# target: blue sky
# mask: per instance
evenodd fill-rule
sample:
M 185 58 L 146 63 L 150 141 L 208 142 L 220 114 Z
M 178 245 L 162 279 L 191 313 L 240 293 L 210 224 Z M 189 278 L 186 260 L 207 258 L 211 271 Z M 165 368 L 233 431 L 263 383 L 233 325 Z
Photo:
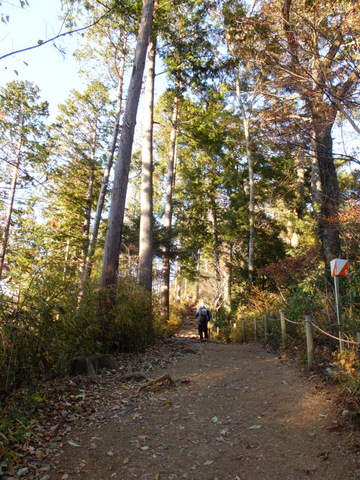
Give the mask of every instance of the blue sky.
M 8 82 L 16 79 L 32 81 L 40 88 L 42 100 L 47 100 L 50 105 L 50 111 L 52 115 L 56 114 L 56 106 L 64 101 L 72 88 L 82 90 L 82 83 L 77 73 L 77 66 L 73 54 L 77 44 L 76 36 L 72 37 L 65 36 L 55 43 L 67 52 L 63 56 L 56 48 L 52 42 L 34 49 L 5 58 L 0 60 L 0 87 L 5 86 Z M 18 0 L 3 1 L 0 10 L 4 15 L 9 15 L 9 24 L 0 23 L 0 56 L 37 44 L 39 40 L 45 41 L 59 33 L 62 23 L 59 19 L 60 9 L 60 0 L 28 0 L 29 6 L 20 9 Z

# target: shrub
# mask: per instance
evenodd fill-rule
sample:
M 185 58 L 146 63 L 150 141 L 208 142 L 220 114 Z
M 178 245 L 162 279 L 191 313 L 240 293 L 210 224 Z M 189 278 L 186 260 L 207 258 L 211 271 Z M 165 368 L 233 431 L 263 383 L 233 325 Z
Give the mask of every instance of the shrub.
M 19 293 L 16 301 L 9 296 L 3 296 L 1 304 L 0 319 L 0 391 L 8 391 L 33 382 L 67 374 L 69 362 L 76 356 L 100 353 L 141 350 L 153 342 L 160 329 L 154 327 L 160 323 L 155 323 L 149 295 L 135 282 L 125 279 L 120 280 L 117 288 L 107 294 L 113 303 L 108 302 L 106 311 L 99 307 L 99 292 L 95 283 L 89 284 L 80 296 L 76 285 L 68 285 L 62 288 L 46 279 L 41 282 L 37 280 L 36 288 Z
M 154 341 L 155 335 L 154 322 L 150 296 L 146 292 L 144 289 L 135 282 L 129 279 L 120 279 L 115 289 L 109 289 L 105 292 L 101 292 L 101 305 L 99 310 L 97 322 L 98 326 L 98 339 L 106 352 L 117 351 L 128 351 L 141 350 Z

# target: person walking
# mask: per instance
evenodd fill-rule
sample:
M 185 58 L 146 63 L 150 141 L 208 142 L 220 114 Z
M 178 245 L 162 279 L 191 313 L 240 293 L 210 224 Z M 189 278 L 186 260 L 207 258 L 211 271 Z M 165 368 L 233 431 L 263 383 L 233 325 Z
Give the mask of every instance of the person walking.
M 211 320 L 212 316 L 211 312 L 208 308 L 207 310 L 205 303 L 202 303 L 199 308 L 196 312 L 195 317 L 198 318 L 198 329 L 199 335 L 201 340 L 205 338 L 205 339 L 209 339 L 208 330 L 208 322 Z

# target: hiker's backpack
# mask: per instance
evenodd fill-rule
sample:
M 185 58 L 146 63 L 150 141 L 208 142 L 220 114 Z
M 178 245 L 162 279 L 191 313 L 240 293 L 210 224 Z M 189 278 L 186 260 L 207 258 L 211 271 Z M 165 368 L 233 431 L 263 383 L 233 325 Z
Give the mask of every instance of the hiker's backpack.
M 207 310 L 206 308 L 201 308 L 199 314 L 199 319 L 201 323 L 207 323 L 208 319 L 208 315 Z

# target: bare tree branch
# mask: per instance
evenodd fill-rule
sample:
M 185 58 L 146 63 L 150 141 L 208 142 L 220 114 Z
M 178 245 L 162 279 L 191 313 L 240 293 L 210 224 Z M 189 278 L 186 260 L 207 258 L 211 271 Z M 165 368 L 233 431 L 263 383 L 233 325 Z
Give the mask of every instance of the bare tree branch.
M 35 45 L 11 52 L 4 55 L 0 57 L 0 61 L 10 56 L 37 48 L 54 41 L 62 37 L 83 31 L 92 27 L 98 24 L 103 18 L 109 14 L 109 12 L 105 12 L 107 13 L 105 14 L 100 17 L 95 21 L 93 23 L 80 28 L 62 33 L 55 36 L 45 41 L 41 41 L 41 42 Z

